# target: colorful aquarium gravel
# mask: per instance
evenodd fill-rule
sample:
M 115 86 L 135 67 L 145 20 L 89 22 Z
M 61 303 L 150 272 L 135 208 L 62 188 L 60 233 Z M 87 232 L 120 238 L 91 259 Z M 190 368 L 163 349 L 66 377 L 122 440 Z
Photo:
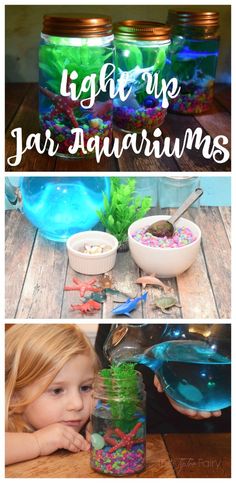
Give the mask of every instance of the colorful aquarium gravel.
M 114 118 L 116 126 L 125 131 L 132 132 L 141 132 L 143 128 L 149 132 L 153 131 L 162 124 L 163 124 L 167 111 L 160 106 L 153 107 L 149 107 L 141 106 L 136 109 L 131 108 L 124 105 L 123 107 L 114 107 Z
M 110 474 L 115 476 L 132 474 L 141 472 L 145 466 L 145 446 L 143 443 L 135 445 L 129 450 L 126 448 L 118 448 L 115 452 L 111 453 L 109 451 L 110 447 L 106 446 L 102 449 L 96 450 L 93 448 L 91 452 L 91 467 L 98 472 L 106 474 Z
M 188 227 L 184 227 L 176 228 L 174 232 L 173 237 L 169 238 L 165 237 L 156 237 L 147 231 L 149 227 L 145 227 L 138 230 L 133 233 L 132 236 L 135 240 L 143 245 L 151 247 L 166 248 L 176 248 L 185 246 L 195 241 L 197 239 L 192 232 Z
M 51 136 L 59 145 L 59 147 L 57 155 L 64 154 L 69 156 L 68 148 L 74 144 L 75 138 L 75 134 L 71 134 L 72 126 L 67 125 L 66 120 L 61 116 L 55 117 L 51 120 L 46 116 L 40 115 L 40 125 L 43 132 L 48 128 L 51 132 Z M 112 132 L 112 124 L 111 120 L 91 119 L 85 124 L 81 124 L 80 126 L 83 130 L 83 135 L 85 150 L 88 140 L 96 135 L 100 137 L 100 146 L 102 146 L 104 137 L 108 137 L 111 138 Z M 80 148 L 75 155 L 70 157 L 84 157 L 84 154 Z M 91 157 L 93 154 L 91 152 Z
M 195 115 L 201 114 L 209 110 L 209 109 L 212 104 L 214 93 L 214 84 L 212 81 L 205 90 L 200 89 L 196 89 L 194 93 L 188 92 L 190 93 L 186 93 L 180 92 L 178 97 L 170 101 L 170 111 L 185 114 L 197 114 Z

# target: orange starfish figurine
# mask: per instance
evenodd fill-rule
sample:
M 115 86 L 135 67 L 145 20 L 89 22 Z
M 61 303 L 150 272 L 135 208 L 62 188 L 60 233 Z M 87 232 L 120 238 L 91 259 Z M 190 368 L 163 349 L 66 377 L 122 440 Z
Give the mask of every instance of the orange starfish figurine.
M 94 278 L 88 281 L 82 281 L 75 277 L 74 276 L 73 281 L 75 284 L 76 285 L 69 286 L 65 286 L 64 289 L 66 291 L 77 290 L 80 292 L 80 296 L 83 297 L 86 291 L 97 292 L 101 291 L 101 288 L 92 286 L 96 283 L 96 280 L 98 279 Z
M 48 120 L 53 119 L 57 116 L 61 114 L 65 115 L 70 121 L 73 126 L 73 127 L 78 128 L 79 126 L 74 114 L 74 109 L 80 107 L 81 101 L 79 100 L 75 101 L 73 100 L 69 97 L 65 97 L 61 95 L 53 93 L 46 88 L 40 86 L 40 91 L 47 97 L 48 97 L 51 102 L 55 107 L 52 110 L 46 117 Z
M 112 446 L 108 451 L 108 453 L 112 453 L 116 451 L 116 450 L 120 448 L 125 447 L 130 450 L 135 444 L 144 442 L 144 438 L 135 438 L 136 434 L 141 427 L 142 427 L 142 423 L 138 422 L 132 430 L 127 434 L 126 434 L 118 428 L 116 428 L 113 430 L 109 429 L 105 435 L 104 434 L 104 439 L 106 443 Z M 111 432 L 115 432 L 113 433 L 120 438 L 120 441 L 111 437 Z

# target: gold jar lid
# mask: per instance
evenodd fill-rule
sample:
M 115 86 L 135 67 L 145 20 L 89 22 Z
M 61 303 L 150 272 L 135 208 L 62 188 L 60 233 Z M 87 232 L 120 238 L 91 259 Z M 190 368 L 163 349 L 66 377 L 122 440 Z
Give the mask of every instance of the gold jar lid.
M 45 15 L 43 19 L 43 28 L 42 33 L 55 36 L 72 37 L 81 37 L 85 38 L 106 36 L 112 34 L 112 22 L 111 17 L 87 16 L 81 16 L 70 14 L 72 15 L 59 15 L 51 16 Z
M 183 11 L 169 10 L 168 15 L 168 24 L 171 25 L 185 26 L 208 27 L 219 27 L 219 13 L 217 12 L 201 11 L 197 12 L 197 11 L 192 12 L 188 11 Z
M 116 37 L 121 40 L 132 40 L 161 41 L 170 39 L 170 27 L 167 25 L 161 23 L 149 21 L 130 20 L 126 20 L 114 24 L 114 33 Z

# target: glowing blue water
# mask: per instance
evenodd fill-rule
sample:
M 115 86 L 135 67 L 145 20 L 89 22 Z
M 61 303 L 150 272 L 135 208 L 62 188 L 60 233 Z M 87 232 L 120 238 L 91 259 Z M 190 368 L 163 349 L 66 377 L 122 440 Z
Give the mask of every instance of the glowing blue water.
M 182 51 L 177 53 L 176 58 L 176 59 L 181 60 L 187 60 L 192 59 L 190 60 L 201 58 L 212 57 L 210 56 L 218 57 L 218 51 L 212 52 L 198 52 L 189 48 L 190 47 L 186 45 L 182 50 Z
M 196 341 L 172 341 L 156 345 L 147 350 L 145 354 L 136 357 L 137 361 L 150 367 L 158 376 L 167 395 L 183 406 L 193 409 L 203 411 L 214 411 L 228 407 L 231 403 L 230 378 L 230 362 L 229 358 L 220 354 L 214 350 L 204 342 Z
M 174 37 L 170 59 L 172 66 L 173 74 L 175 74 L 178 79 L 180 86 L 182 82 L 187 85 L 191 84 L 193 89 L 193 84 L 205 86 L 210 80 L 214 81 L 216 71 L 219 47 L 219 39 L 195 39 L 195 40 L 188 38 Z
M 103 208 L 103 192 L 109 194 L 109 179 L 102 177 L 61 178 L 41 177 L 26 177 L 21 179 L 21 190 L 23 198 L 23 210 L 24 214 L 34 226 L 38 228 L 43 236 L 49 239 L 57 241 L 65 241 L 70 236 L 75 233 L 92 229 L 99 220 L 95 210 Z

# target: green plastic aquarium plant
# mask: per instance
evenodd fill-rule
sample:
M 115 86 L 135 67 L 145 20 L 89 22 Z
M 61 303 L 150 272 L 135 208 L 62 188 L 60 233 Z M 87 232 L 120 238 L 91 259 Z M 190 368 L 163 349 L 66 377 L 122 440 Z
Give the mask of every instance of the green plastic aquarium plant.
M 119 77 L 121 71 L 124 72 L 129 72 L 132 78 L 134 78 L 134 73 L 138 67 L 139 68 L 136 73 L 137 79 L 132 82 L 133 83 L 132 90 L 139 104 L 143 104 L 144 99 L 147 97 L 146 88 L 146 81 L 142 80 L 142 68 L 144 73 L 146 67 L 147 68 L 152 67 L 152 74 L 158 73 L 158 88 L 160 91 L 162 84 L 162 79 L 165 78 L 165 70 L 167 53 L 170 45 L 164 45 L 157 48 L 145 47 L 144 45 L 139 48 L 138 46 L 131 43 L 126 43 L 116 40 L 116 45 L 117 53 L 115 57 L 116 65 L 116 75 Z
M 103 194 L 104 206 L 104 210 L 97 210 L 97 213 L 102 223 L 106 230 L 117 238 L 120 245 L 126 242 L 128 237 L 128 228 L 133 222 L 143 217 L 148 212 L 151 207 L 151 196 L 146 196 L 143 198 L 135 195 L 136 180 L 132 178 L 127 179 L 124 183 L 119 177 L 111 177 L 111 187 L 110 198 L 105 194 Z
M 39 51 L 39 65 L 42 76 L 41 82 L 45 82 L 47 87 L 55 93 L 59 93 L 63 69 L 67 69 L 69 76 L 73 70 L 79 74 L 77 79 L 73 81 L 76 85 L 76 90 L 79 91 L 84 78 L 92 74 L 96 74 L 96 90 L 98 90 L 100 70 L 105 63 L 112 61 L 113 50 L 106 47 L 96 46 L 90 47 L 84 43 L 84 45 L 78 46 L 67 45 L 71 39 L 53 37 L 52 39 L 53 43 L 48 45 L 41 45 Z M 89 91 L 82 94 L 81 99 L 89 97 L 90 93 Z
M 139 418 L 138 411 L 140 402 L 139 387 L 140 380 L 138 376 L 139 374 L 135 369 L 136 364 L 124 362 L 118 365 L 111 365 L 111 367 L 107 369 L 102 369 L 99 374 L 102 376 L 108 400 L 108 404 L 110 408 L 113 424 L 124 431 L 128 431 L 133 427 L 135 415 Z

